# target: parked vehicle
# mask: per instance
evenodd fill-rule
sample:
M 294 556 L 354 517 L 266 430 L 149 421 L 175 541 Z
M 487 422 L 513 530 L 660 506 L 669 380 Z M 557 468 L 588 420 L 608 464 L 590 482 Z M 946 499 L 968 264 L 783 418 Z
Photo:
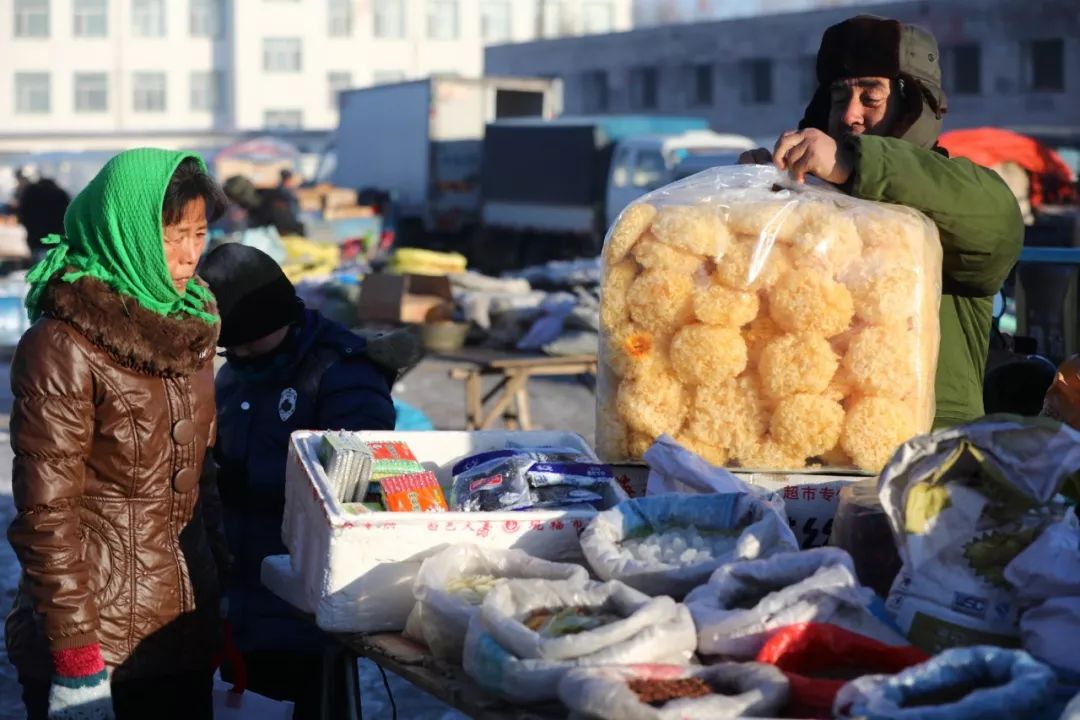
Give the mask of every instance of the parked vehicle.
M 517 120 L 499 122 L 489 125 L 485 140 L 482 179 L 483 244 L 491 253 L 522 246 L 530 251 L 527 261 L 539 261 L 553 257 L 590 255 L 598 251 L 608 224 L 611 203 L 626 203 L 647 190 L 639 188 L 636 194 L 612 187 L 613 157 L 629 157 L 632 168 L 640 150 L 643 159 L 654 148 L 661 156 L 657 171 L 649 175 L 649 182 L 670 182 L 678 162 L 694 148 L 744 147 L 750 140 L 729 140 L 707 130 L 706 119 L 690 117 L 610 116 L 602 117 L 563 117 L 551 121 Z M 668 139 L 683 137 L 682 143 L 664 144 Z
M 399 245 L 425 233 L 464 233 L 479 222 L 482 145 L 486 124 L 502 118 L 552 118 L 561 111 L 561 81 L 548 79 L 486 77 L 474 79 L 436 76 L 427 79 L 345 91 L 340 96 L 339 124 L 334 142 L 334 166 L 332 180 L 335 185 L 357 189 L 372 188 L 388 192 L 394 199 L 398 223 Z
M 612 161 L 607 187 L 606 208 L 606 224 L 610 227 L 623 209 L 641 195 L 677 180 L 718 165 L 734 164 L 741 152 L 756 147 L 752 139 L 741 135 L 721 134 L 706 130 L 691 130 L 675 135 L 651 135 L 631 137 L 620 143 Z

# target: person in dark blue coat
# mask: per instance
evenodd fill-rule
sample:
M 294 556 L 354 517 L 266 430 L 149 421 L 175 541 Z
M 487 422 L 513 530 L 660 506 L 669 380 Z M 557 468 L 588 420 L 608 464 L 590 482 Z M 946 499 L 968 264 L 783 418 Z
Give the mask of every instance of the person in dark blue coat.
M 286 554 L 281 538 L 285 475 L 290 434 L 299 429 L 393 430 L 396 420 L 390 391 L 399 369 L 415 361 L 415 345 L 396 339 L 390 342 L 370 341 L 304 307 L 277 263 L 262 251 L 238 244 L 225 244 L 205 257 L 200 273 L 215 294 L 221 318 L 220 343 L 227 359 L 216 378 L 218 436 L 214 451 L 232 561 L 228 615 L 236 645 L 244 656 L 251 691 L 296 703 L 296 717 L 316 717 L 319 708 L 322 637 L 288 605 L 260 585 L 260 567 L 265 556 Z

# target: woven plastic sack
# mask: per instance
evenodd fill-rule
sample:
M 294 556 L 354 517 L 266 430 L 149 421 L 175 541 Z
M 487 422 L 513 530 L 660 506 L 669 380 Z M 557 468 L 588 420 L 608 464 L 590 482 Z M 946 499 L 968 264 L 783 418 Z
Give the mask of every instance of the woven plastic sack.
M 739 560 L 762 558 L 778 553 L 798 550 L 798 543 L 784 516 L 759 497 L 748 493 L 727 493 L 710 495 L 672 494 L 632 499 L 596 515 L 580 537 L 583 553 L 593 571 L 602 579 L 621 581 L 651 596 L 669 595 L 677 599 L 707 580 L 711 573 L 722 565 Z M 729 549 L 708 559 L 689 563 L 657 560 L 647 562 L 637 558 L 623 546 L 626 541 L 637 541 L 658 534 L 665 546 L 682 540 L 680 536 L 690 527 L 702 536 L 720 538 Z
M 698 587 L 687 596 L 686 603 L 694 619 L 698 634 L 699 653 L 736 658 L 753 658 L 772 635 L 786 626 L 807 623 L 827 623 L 890 645 L 902 645 L 907 643 L 898 631 L 873 615 L 869 607 L 874 599 L 873 593 L 859 584 L 854 575 L 851 559 L 844 551 L 833 548 L 818 548 L 801 552 L 776 555 L 764 560 L 734 563 L 720 568 L 705 585 Z
M 696 640 L 692 619 L 685 607 L 668 598 L 652 599 L 618 582 L 577 584 L 569 581 L 509 580 L 496 586 L 486 597 L 480 613 L 472 619 L 466 638 L 463 659 L 463 668 L 481 687 L 513 702 L 536 702 L 555 698 L 558 681 L 573 667 L 655 662 L 685 664 L 692 656 Z M 618 613 L 623 619 L 597 628 L 559 637 L 544 637 L 525 626 L 523 622 L 534 610 L 572 607 L 600 608 Z
M 559 683 L 558 696 L 567 708 L 586 717 L 601 720 L 721 720 L 727 718 L 777 716 L 784 708 L 788 695 L 788 682 L 785 676 L 773 666 L 756 663 L 719 663 L 706 667 L 648 664 L 574 669 L 568 672 Z M 702 697 L 671 700 L 658 707 L 643 701 L 628 684 L 632 681 L 675 681 L 687 678 L 699 678 L 720 691 Z
M 757 655 L 756 661 L 776 665 L 789 679 L 789 695 L 788 716 L 802 718 L 830 718 L 838 691 L 851 679 L 874 673 L 894 673 L 927 660 L 929 656 L 921 650 L 909 645 L 894 646 L 829 624 L 808 623 L 788 626 L 772 636 Z
M 1021 718 L 1028 720 L 1053 720 L 1060 709 L 1054 698 L 1055 677 L 1051 669 L 1024 652 L 989 646 L 950 649 L 924 663 L 911 667 L 892 676 L 867 676 L 849 683 L 836 696 L 833 716 L 842 719 L 867 718 L 873 720 L 1009 720 Z
M 496 580 L 522 578 L 531 578 L 574 581 L 583 584 L 588 580 L 588 572 L 579 565 L 552 562 L 535 558 L 520 550 L 488 549 L 469 544 L 454 545 L 425 560 L 418 573 L 414 585 L 420 636 L 437 657 L 460 663 L 466 634 L 471 618 L 479 612 L 480 592 L 471 590 L 470 579 L 491 577 Z
M 734 166 L 714 168 L 650 193 L 624 210 L 606 236 L 602 257 L 600 364 L 597 393 L 597 448 L 602 459 L 613 462 L 639 459 L 656 438 L 666 433 L 715 465 L 767 470 L 798 470 L 810 463 L 878 472 L 899 443 L 930 429 L 934 413 L 934 383 L 938 348 L 942 253 L 935 225 L 909 208 L 854 199 L 821 182 L 796 184 L 774 167 Z
M 1062 521 L 1049 527 L 1005 568 L 1004 578 L 1015 587 L 1020 607 L 1019 624 L 1022 647 L 1035 658 L 1052 666 L 1057 672 L 1070 678 L 1073 683 L 1080 683 L 1080 654 L 1076 650 L 1076 642 L 1080 635 L 1080 529 L 1074 508 L 1070 508 Z
M 1065 478 L 1080 467 L 1080 432 L 1053 421 L 1000 416 L 915 439 L 902 446 L 879 479 L 880 498 L 889 518 L 902 564 L 886 605 L 911 642 L 932 653 L 954 646 L 985 644 L 1018 646 L 1021 632 L 1018 619 L 1022 604 L 1015 586 L 1006 579 L 1005 568 L 1046 529 L 1064 521 L 1065 507 L 1055 498 Z M 1052 571 L 1053 558 L 1044 556 L 1025 571 L 1035 577 Z

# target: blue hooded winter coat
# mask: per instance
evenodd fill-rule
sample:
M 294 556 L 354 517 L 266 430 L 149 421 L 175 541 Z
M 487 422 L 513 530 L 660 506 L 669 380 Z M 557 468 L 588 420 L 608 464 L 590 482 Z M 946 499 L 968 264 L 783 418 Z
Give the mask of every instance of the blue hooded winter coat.
M 273 358 L 253 366 L 229 360 L 217 375 L 218 439 L 214 450 L 224 510 L 225 529 L 233 558 L 229 593 L 229 617 L 237 644 L 242 652 L 267 651 L 317 652 L 321 646 L 320 635 L 287 604 L 260 585 L 260 569 L 263 558 L 287 553 L 281 539 L 286 464 L 291 432 L 302 429 L 393 430 L 396 420 L 390 392 L 393 379 L 367 358 L 365 340 L 310 309 Z

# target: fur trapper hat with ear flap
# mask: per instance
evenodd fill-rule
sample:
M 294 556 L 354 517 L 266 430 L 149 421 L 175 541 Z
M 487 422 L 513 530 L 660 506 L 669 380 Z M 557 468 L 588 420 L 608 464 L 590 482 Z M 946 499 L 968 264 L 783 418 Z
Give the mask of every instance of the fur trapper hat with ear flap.
M 823 36 L 816 63 L 817 88 L 799 125 L 800 129 L 811 127 L 827 132 L 830 106 L 830 87 L 835 81 L 855 77 L 887 77 L 900 81 L 903 106 L 893 135 L 923 148 L 935 148 L 947 107 L 947 100 L 941 85 L 941 73 L 937 40 L 930 32 L 920 27 L 873 15 L 860 15 L 844 21 L 827 29 Z

